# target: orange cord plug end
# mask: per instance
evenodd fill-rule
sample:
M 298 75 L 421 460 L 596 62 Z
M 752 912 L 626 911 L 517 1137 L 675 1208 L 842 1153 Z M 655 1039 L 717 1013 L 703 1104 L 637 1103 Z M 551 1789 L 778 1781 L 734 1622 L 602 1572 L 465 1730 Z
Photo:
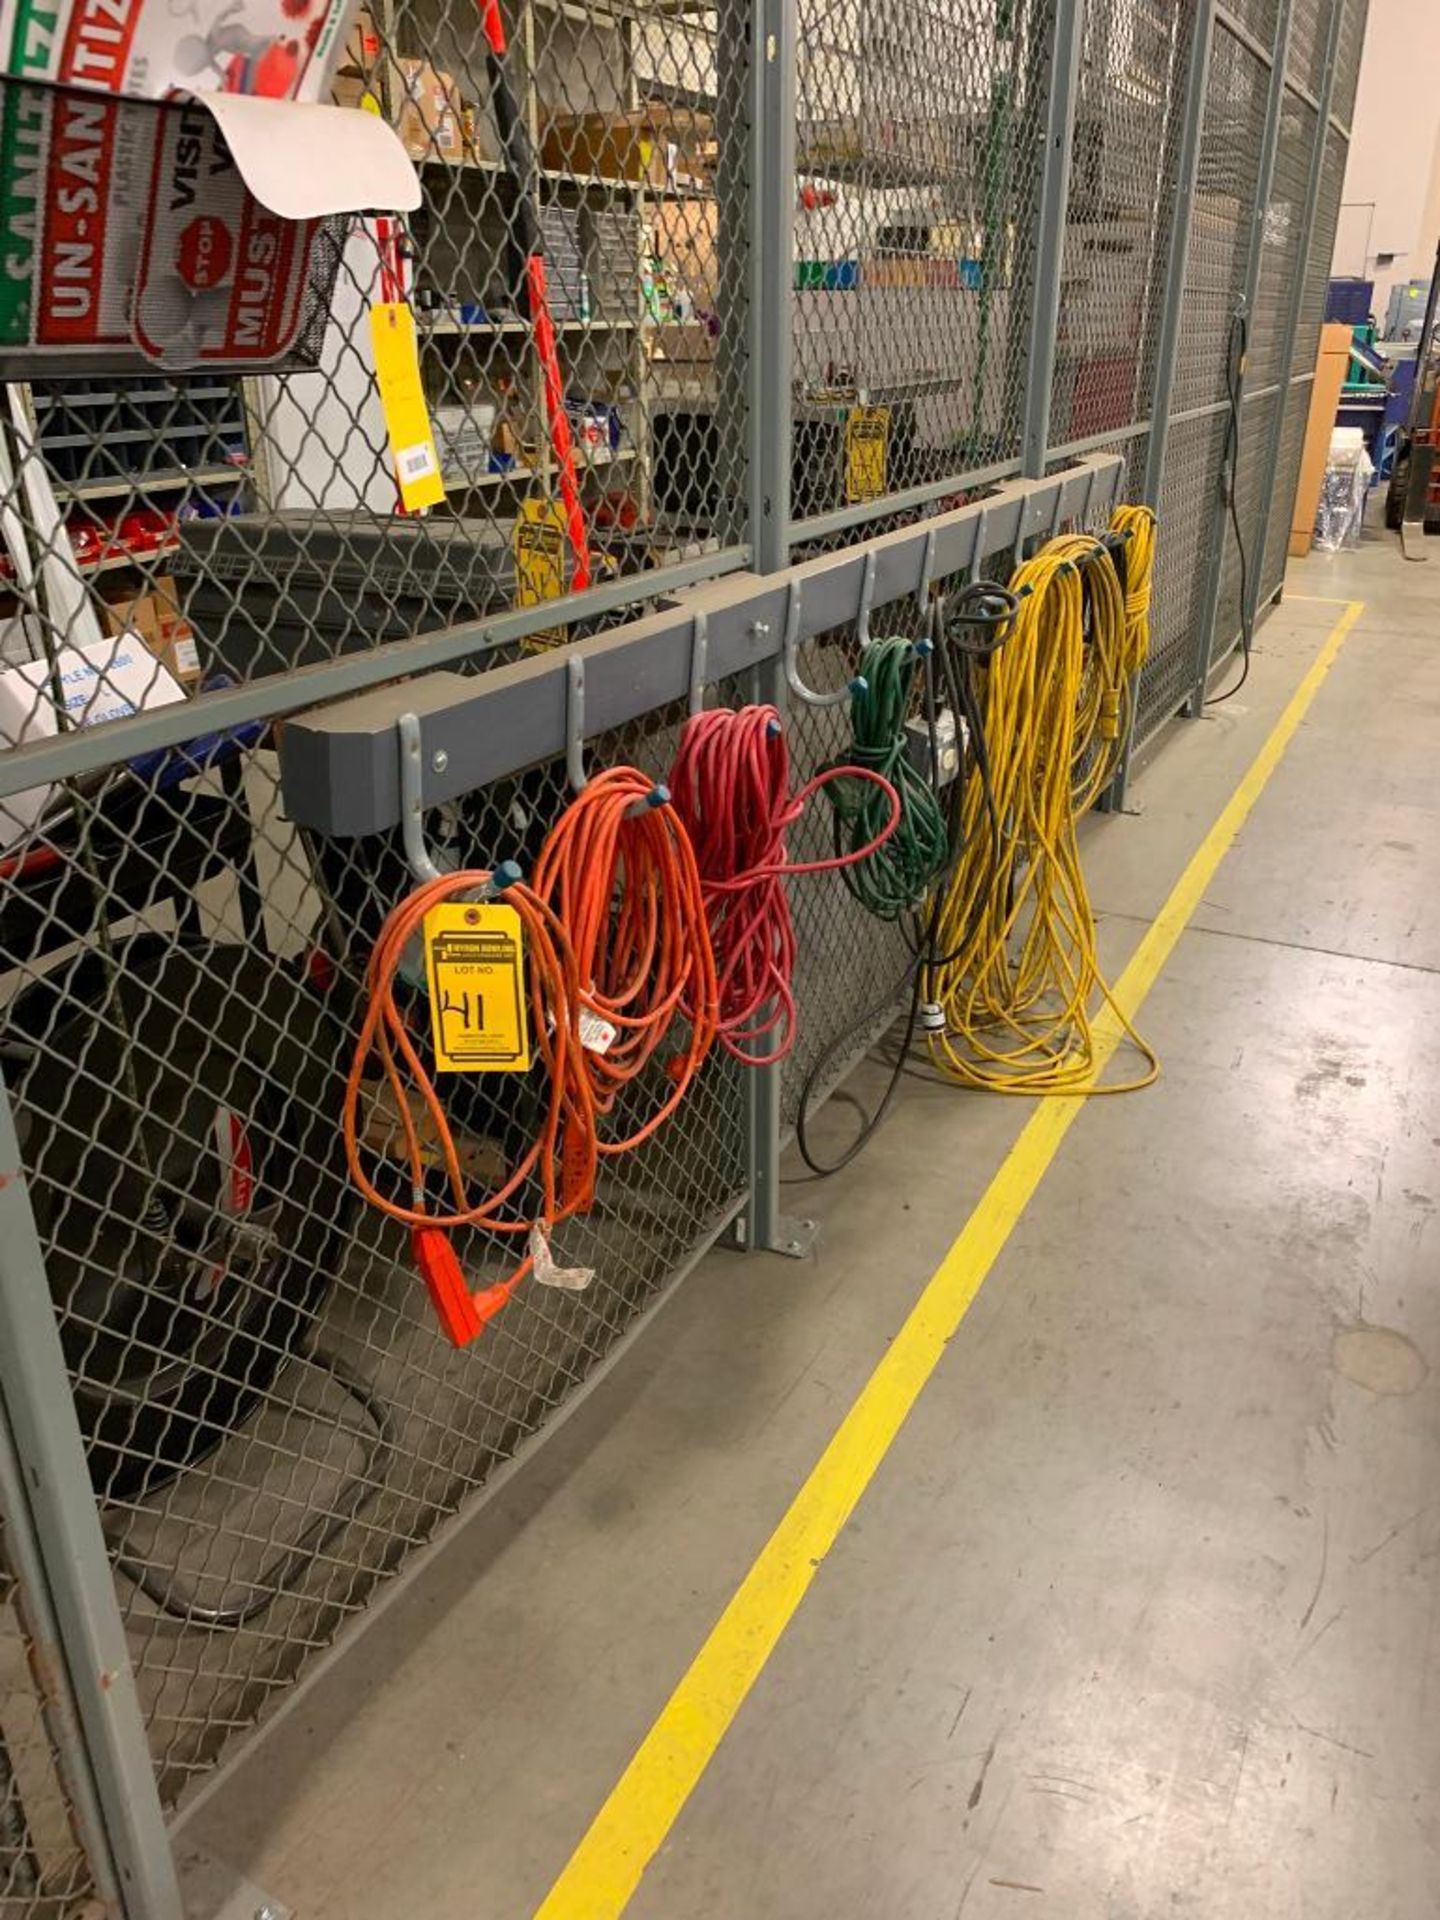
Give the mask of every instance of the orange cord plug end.
M 500 1303 L 490 1306 L 487 1312 L 478 1310 L 447 1232 L 433 1227 L 412 1228 L 412 1248 L 416 1264 L 444 1332 L 456 1347 L 463 1347 L 477 1335 Z M 496 1288 L 479 1297 L 484 1302 Z
M 477 1329 L 490 1321 L 511 1298 L 517 1283 L 514 1278 L 495 1284 L 469 1297 L 469 1305 L 475 1316 Z

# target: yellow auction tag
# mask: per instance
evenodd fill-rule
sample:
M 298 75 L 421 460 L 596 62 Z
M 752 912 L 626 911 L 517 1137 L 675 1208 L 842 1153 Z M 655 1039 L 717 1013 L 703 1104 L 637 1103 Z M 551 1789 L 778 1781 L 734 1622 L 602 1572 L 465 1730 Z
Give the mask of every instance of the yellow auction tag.
M 437 504 L 446 496 L 421 379 L 413 313 L 406 302 L 379 303 L 371 309 L 371 332 L 380 401 L 403 505 L 411 512 Z
M 566 517 L 560 503 L 531 496 L 522 502 L 511 534 L 517 607 L 535 606 L 563 596 L 565 588 Z M 562 626 L 528 635 L 523 644 L 529 651 L 540 651 L 564 643 L 567 630 Z
M 516 909 L 501 902 L 448 901 L 434 907 L 424 916 L 423 931 L 436 1066 L 442 1072 L 511 1071 L 528 1069 L 530 1061 L 525 1002 L 523 925 Z
M 845 493 L 847 504 L 879 498 L 885 491 L 890 410 L 888 406 L 856 405 L 848 411 L 845 435 Z

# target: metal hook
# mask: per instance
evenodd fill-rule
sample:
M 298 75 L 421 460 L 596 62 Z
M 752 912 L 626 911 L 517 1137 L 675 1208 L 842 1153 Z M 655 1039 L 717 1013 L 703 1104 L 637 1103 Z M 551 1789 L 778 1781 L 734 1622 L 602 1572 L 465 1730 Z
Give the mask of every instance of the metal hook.
M 877 562 L 876 550 L 872 547 L 867 552 L 864 559 L 857 625 L 857 636 L 862 650 L 869 645 L 871 639 L 870 624 L 874 593 Z
M 412 874 L 422 884 L 438 879 L 442 876 L 425 843 L 422 813 L 422 751 L 419 719 L 413 711 L 398 716 L 396 727 L 398 737 L 402 836 L 405 857 Z
M 919 600 L 923 611 L 928 602 L 933 584 L 935 540 L 935 530 L 933 523 L 927 530 L 923 547 L 918 594 Z
M 981 504 L 975 523 L 976 531 L 970 560 L 970 579 L 972 583 L 981 577 L 980 568 L 986 556 L 985 538 L 988 526 L 989 504 Z
M 1024 564 L 1025 557 L 1024 548 L 1027 537 L 1026 526 L 1026 510 L 1029 496 L 1022 496 L 1018 504 L 1017 532 L 1012 551 L 1012 571 Z
M 1082 521 L 1088 521 L 1095 487 L 1098 476 L 1097 469 L 1092 465 L 1089 469 L 1086 488 L 1084 505 L 1082 511 Z
M 801 615 L 801 582 L 797 576 L 790 580 L 787 602 L 786 627 L 782 651 L 786 682 L 792 693 L 805 704 L 817 708 L 827 708 L 840 705 L 854 693 L 862 693 L 868 689 L 863 676 L 855 676 L 846 687 L 822 694 L 807 686 L 800 676 L 798 667 Z
M 569 783 L 576 794 L 582 792 L 587 783 L 584 759 L 584 723 L 585 673 L 583 656 L 571 655 L 567 662 L 566 767 Z
M 698 610 L 693 617 L 688 712 L 693 718 L 704 710 L 708 645 L 708 613 Z
M 567 777 L 575 794 L 582 793 L 588 783 L 584 760 L 585 670 L 583 656 L 571 655 L 567 661 L 567 725 L 566 758 Z M 656 783 L 649 793 L 626 808 L 624 818 L 635 818 L 654 808 L 668 804 L 671 797 L 669 789 L 662 783 Z
M 936 634 L 941 631 L 941 609 L 943 596 L 932 599 L 935 547 L 935 529 L 933 524 L 927 529 L 923 548 L 918 593 L 921 615 L 926 624 L 926 631 L 916 643 L 916 652 L 926 656 L 933 650 Z
M 1064 478 L 1060 477 L 1056 481 L 1055 493 L 1050 526 L 1050 538 L 1055 538 L 1058 534 L 1063 515 L 1063 508 L 1065 488 Z

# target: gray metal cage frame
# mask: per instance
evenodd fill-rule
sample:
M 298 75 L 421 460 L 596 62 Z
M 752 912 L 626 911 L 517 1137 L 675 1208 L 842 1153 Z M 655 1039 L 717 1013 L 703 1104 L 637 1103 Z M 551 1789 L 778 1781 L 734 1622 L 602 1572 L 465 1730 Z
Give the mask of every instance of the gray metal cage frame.
M 1200 713 L 1211 681 L 1278 596 L 1365 23 L 1366 1 L 950 0 L 934 9 L 898 3 L 887 46 L 953 26 L 954 114 L 922 132 L 944 151 L 833 149 L 855 60 L 806 69 L 811 107 L 833 81 L 835 112 L 800 111 L 805 12 L 784 0 L 735 1 L 708 86 L 721 147 L 716 226 L 725 275 L 714 407 L 735 448 L 726 479 L 741 507 L 696 553 L 569 594 L 559 606 L 571 638 L 555 651 L 512 657 L 556 620 L 557 602 L 435 623 L 97 727 L 29 741 L 0 752 L 0 801 L 54 783 L 108 776 L 141 755 L 283 720 L 281 771 L 290 824 L 325 840 L 392 833 L 404 820 L 397 719 L 419 720 L 419 805 L 440 807 L 563 754 L 577 661 L 588 678 L 585 731 L 658 763 L 688 689 L 700 681 L 788 706 L 783 640 L 791 593 L 803 595 L 802 645 L 855 624 L 868 560 L 881 604 L 911 599 L 923 581 L 993 570 L 1064 524 L 1092 524 L 1124 497 L 1155 506 L 1160 522 L 1153 644 L 1110 804 L 1123 800 L 1129 762 L 1176 718 Z M 190 1779 L 230 1764 L 244 1741 L 221 1736 L 175 1784 L 161 1765 L 115 1580 L 124 1555 L 103 1526 L 47 1266 L 50 1256 L 9 1092 L 0 1090 L 0 1597 L 7 1575 L 76 1870 L 73 1882 L 31 1885 L 22 1799 L 0 1738 L 0 1920 L 61 1920 L 84 1896 L 125 1920 L 181 1920 L 172 1831 Z M 1003 339 L 964 442 L 933 440 L 868 497 L 816 504 L 816 472 L 833 485 L 846 412 L 872 403 L 856 370 L 836 401 L 797 391 L 797 328 L 823 306 L 798 285 L 797 183 L 829 168 L 886 235 L 919 218 L 896 197 L 923 192 L 967 246 L 960 282 L 927 284 L 925 309 L 947 317 L 939 349 L 957 353 L 992 326 Z M 768 1068 L 714 1090 L 720 1127 L 741 1116 L 737 1162 L 665 1226 L 663 1206 L 647 1215 L 653 1273 L 579 1357 L 568 1356 L 507 1441 L 426 1522 L 443 1539 L 600 1375 L 680 1275 L 737 1219 L 747 1247 L 787 1249 L 796 1231 L 780 1212 L 779 1155 L 795 1103 L 797 1069 Z M 800 923 L 810 960 L 809 1005 L 822 1041 L 835 1017 L 821 974 L 889 977 L 891 947 L 819 892 Z M 397 1581 L 377 1581 L 285 1671 L 275 1698 L 355 1641 Z M 967 24 L 1010 64 L 1002 113 L 960 51 Z M 819 765 L 835 743 L 822 715 L 793 713 L 801 767 Z M 642 1 L 604 13 L 604 32 L 638 33 L 649 17 Z M 881 290 L 918 269 L 875 241 Z M 895 382 L 897 415 L 934 400 L 920 377 Z M 26 610 L 57 628 L 55 603 L 36 593 Z M 241 608 L 251 577 L 243 567 L 224 589 Z M 1005 416 L 992 445 L 979 430 L 987 407 Z M 1238 320 L 1250 334 L 1243 366 L 1231 357 Z M 651 1170 L 658 1189 L 682 1176 L 670 1160 Z M 695 662 L 696 615 L 705 616 L 707 659 Z M 657 4 L 653 21 L 704 12 Z

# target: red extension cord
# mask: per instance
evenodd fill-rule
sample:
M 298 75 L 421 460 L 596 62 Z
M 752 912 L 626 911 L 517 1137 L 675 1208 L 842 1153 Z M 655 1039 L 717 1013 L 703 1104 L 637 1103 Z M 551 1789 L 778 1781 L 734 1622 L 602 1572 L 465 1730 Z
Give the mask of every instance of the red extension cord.
M 671 778 L 673 807 L 695 850 L 718 978 L 720 1043 L 736 1058 L 750 1065 L 775 1064 L 790 1052 L 797 1032 L 793 982 L 796 942 L 784 880 L 793 876 L 834 870 L 870 857 L 893 834 L 901 819 L 901 799 L 890 782 L 874 771 L 849 764 L 824 769 L 791 796 L 788 748 L 778 712 L 773 707 L 753 705 L 736 710 L 719 708 L 694 715 L 684 725 Z M 841 779 L 868 780 L 884 789 L 893 810 L 884 830 L 868 845 L 843 855 L 794 863 L 786 859 L 785 836 L 816 791 Z

